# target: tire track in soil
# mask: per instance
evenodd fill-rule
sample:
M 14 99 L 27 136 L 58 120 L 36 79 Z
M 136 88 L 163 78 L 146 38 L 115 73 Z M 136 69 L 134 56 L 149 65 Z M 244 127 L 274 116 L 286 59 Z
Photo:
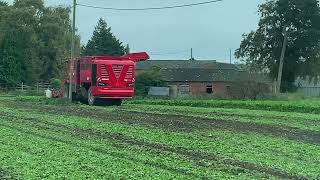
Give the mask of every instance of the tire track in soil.
M 220 112 L 212 112 L 208 113 L 205 114 L 209 115 L 222 116 L 226 118 L 230 118 L 236 120 L 239 118 L 252 118 L 256 119 L 257 118 L 274 119 L 280 119 L 285 121 L 288 120 L 292 121 L 297 120 L 301 120 L 301 118 L 297 117 L 288 117 L 281 115 L 264 115 L 246 114 L 232 114 Z M 306 120 L 305 125 L 319 125 L 320 123 L 320 119 L 309 119 L 305 118 L 302 120 Z M 198 113 L 199 115 L 203 115 L 203 113 Z M 179 111 L 179 113 L 183 113 L 183 111 Z M 135 112 L 136 111 L 132 111 L 128 110 L 131 112 Z M 184 112 L 187 113 L 189 112 Z M 180 115 L 182 114 L 177 114 Z
M 222 112 L 218 112 L 212 111 L 214 112 L 208 112 L 204 113 L 198 112 L 194 112 L 198 115 L 202 115 L 205 114 L 210 115 L 221 116 L 233 118 L 235 117 L 238 118 L 244 117 L 242 118 L 263 118 L 272 119 L 291 120 L 301 120 L 301 118 L 297 117 L 288 117 L 284 115 L 262 114 L 264 115 L 248 114 L 230 113 Z M 320 119 L 313 119 L 303 118 L 303 119 L 308 121 L 308 125 L 309 123 L 316 124 L 320 124 Z M 173 113 L 181 113 L 179 114 L 174 114 L 181 116 L 179 115 L 186 116 L 182 114 L 184 113 L 191 113 L 188 111 L 183 110 L 173 111 L 171 110 L 166 112 Z M 142 112 L 140 111 L 130 110 L 126 110 L 126 111 L 131 112 Z M 147 113 L 151 114 L 153 113 L 149 112 Z M 284 112 L 279 112 L 282 113 L 286 113 Z M 257 110 L 253 110 L 251 111 L 255 111 Z M 245 110 L 247 110 L 246 108 Z M 190 117 L 192 117 L 191 115 Z
M 211 153 L 196 151 L 187 148 L 181 147 L 171 147 L 164 144 L 155 143 L 151 143 L 138 139 L 126 136 L 122 134 L 107 133 L 91 129 L 76 128 L 71 126 L 59 124 L 48 122 L 44 122 L 35 118 L 25 118 L 17 123 L 27 125 L 31 125 L 36 128 L 54 131 L 55 132 L 62 132 L 73 135 L 80 139 L 84 138 L 92 138 L 106 140 L 110 141 L 111 140 L 115 142 L 115 147 L 126 148 L 126 145 L 132 145 L 142 147 L 146 150 L 163 154 L 163 152 L 168 152 L 178 154 L 196 162 L 199 166 L 207 166 L 201 164 L 202 159 L 216 163 L 212 165 L 228 165 L 234 167 L 230 169 L 218 169 L 230 174 L 236 175 L 240 173 L 245 173 L 244 169 L 245 170 L 256 171 L 262 173 L 268 174 L 282 179 L 308 179 L 302 176 L 290 174 L 284 171 L 263 166 L 252 163 L 240 161 L 239 160 L 227 159 L 218 156 Z M 181 172 L 183 171 L 175 169 L 174 172 Z M 23 120 L 29 121 L 25 123 Z
M 78 108 L 71 107 L 47 106 L 43 107 L 29 103 L 24 103 L 28 106 L 18 105 L 18 107 L 28 110 L 29 109 L 33 111 L 43 112 L 58 115 L 71 115 L 81 117 L 90 118 L 96 121 L 108 121 L 129 124 L 135 124 L 149 127 L 165 129 L 172 131 L 188 132 L 199 131 L 225 130 L 237 133 L 255 133 L 275 137 L 281 137 L 290 140 L 312 144 L 320 145 L 320 133 L 315 131 L 305 130 L 284 126 L 279 126 L 249 122 L 232 121 L 228 120 L 218 119 L 201 118 L 177 115 L 163 115 L 148 113 L 132 112 L 124 110 L 116 110 L 112 112 L 109 112 L 101 110 L 89 110 L 84 107 Z M 17 107 L 16 105 L 12 105 L 10 106 Z
M 221 130 L 225 130 L 234 132 L 239 133 L 254 133 L 266 135 L 268 136 L 279 137 L 287 139 L 316 145 L 320 144 L 320 133 L 315 131 L 307 130 L 285 126 L 280 126 L 247 122 L 234 121 L 219 119 L 200 118 L 187 116 L 175 115 L 164 115 L 134 112 L 122 111 L 124 112 L 114 112 L 121 116 L 133 117 L 137 116 L 141 119 L 132 119 L 127 121 L 127 123 L 132 123 L 141 124 L 146 126 L 151 125 L 151 126 L 161 128 L 179 131 L 198 131 Z

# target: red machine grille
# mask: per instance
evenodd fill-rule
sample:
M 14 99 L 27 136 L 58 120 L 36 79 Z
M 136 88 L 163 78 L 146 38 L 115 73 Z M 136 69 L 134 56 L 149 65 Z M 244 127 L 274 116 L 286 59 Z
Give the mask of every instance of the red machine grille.
M 125 79 L 132 79 L 133 77 L 133 66 L 129 66 L 128 70 L 126 74 Z
M 116 77 L 119 78 L 122 70 L 123 69 L 123 65 L 112 65 L 112 67 Z
M 106 65 L 101 65 L 101 74 L 102 78 L 105 78 L 109 79 L 109 75 L 106 68 Z

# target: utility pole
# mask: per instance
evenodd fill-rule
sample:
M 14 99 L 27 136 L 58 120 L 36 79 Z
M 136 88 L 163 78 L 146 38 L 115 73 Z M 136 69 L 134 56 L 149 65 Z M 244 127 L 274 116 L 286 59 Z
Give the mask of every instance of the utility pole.
M 71 102 L 72 100 L 72 86 L 73 78 L 74 68 L 75 48 L 75 29 L 76 13 L 76 0 L 72 0 L 74 1 L 73 4 L 73 22 L 72 31 L 71 48 L 71 53 L 70 66 L 69 83 L 69 98 Z
M 131 54 L 130 53 L 130 49 L 129 44 L 127 44 L 125 50 L 125 55 Z
M 193 55 L 193 48 L 191 48 L 191 56 L 190 60 L 194 60 Z
M 230 64 L 232 64 L 232 49 L 230 47 Z
M 286 27 L 283 30 L 284 38 L 282 50 L 279 64 L 279 69 L 278 74 L 277 85 L 276 90 L 277 88 L 277 93 L 280 93 L 281 83 L 282 79 L 282 75 L 284 63 L 284 59 L 287 45 L 288 41 L 288 37 Z

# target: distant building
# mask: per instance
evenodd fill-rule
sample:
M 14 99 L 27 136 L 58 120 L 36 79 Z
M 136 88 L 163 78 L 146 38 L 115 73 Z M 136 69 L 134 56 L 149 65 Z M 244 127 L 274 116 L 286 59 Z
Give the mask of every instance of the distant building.
M 136 70 L 137 75 L 142 71 L 150 70 L 153 66 L 157 66 L 161 68 L 161 73 L 164 79 L 170 87 L 170 94 L 172 97 L 195 96 L 206 96 L 211 95 L 224 96 L 228 95 L 228 89 L 237 76 L 238 72 L 238 68 L 234 64 L 220 63 L 212 60 L 208 60 L 204 61 L 198 60 L 190 61 L 192 60 L 149 60 L 149 61 L 137 63 Z
M 297 85 L 298 91 L 298 92 L 302 94 L 307 97 L 319 97 L 320 95 L 320 77 L 312 78 L 310 79 L 309 77 L 301 78 L 303 77 L 298 77 L 295 82 L 296 87 Z

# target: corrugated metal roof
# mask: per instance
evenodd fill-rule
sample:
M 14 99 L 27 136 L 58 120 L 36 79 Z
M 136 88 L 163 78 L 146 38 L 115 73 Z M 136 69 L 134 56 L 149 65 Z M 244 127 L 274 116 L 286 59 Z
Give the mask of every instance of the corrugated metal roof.
M 220 63 L 213 60 L 165 60 L 151 60 L 143 62 L 138 62 L 136 68 L 136 69 L 141 70 L 145 70 L 149 69 L 153 66 L 158 66 L 162 68 L 160 69 L 186 69 L 184 68 L 191 69 L 235 69 L 233 70 L 238 69 L 236 65 L 225 63 Z
M 180 60 L 149 60 L 151 61 L 141 62 L 137 63 L 136 70 L 146 70 L 150 69 L 154 66 L 160 66 L 163 77 L 166 81 L 185 82 L 191 81 L 194 82 L 202 82 L 225 81 L 230 81 L 234 80 L 238 73 L 238 69 L 235 65 L 231 64 L 223 63 L 219 63 L 215 61 L 202 61 Z
M 226 70 L 222 71 L 211 69 L 168 69 L 166 70 L 162 70 L 161 69 L 163 78 L 167 81 L 186 82 L 190 81 L 195 82 L 204 82 L 223 81 L 230 81 L 234 80 L 237 75 L 238 71 L 232 70 Z

